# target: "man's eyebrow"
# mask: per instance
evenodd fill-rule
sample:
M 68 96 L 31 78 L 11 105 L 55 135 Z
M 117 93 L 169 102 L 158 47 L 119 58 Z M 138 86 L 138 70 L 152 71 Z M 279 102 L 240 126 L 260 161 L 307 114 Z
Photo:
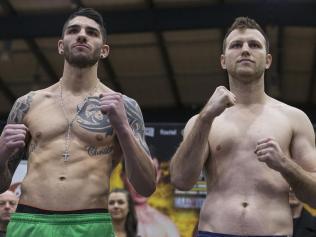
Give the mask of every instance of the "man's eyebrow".
M 79 25 L 75 24 L 73 25 L 66 26 L 68 27 L 65 29 L 69 29 L 81 27 Z
M 77 24 L 73 24 L 75 25 L 69 25 L 66 29 L 80 28 L 81 26 Z M 87 26 L 86 29 L 91 30 L 98 32 L 100 32 L 100 30 L 96 28 L 91 26 Z
M 243 41 L 239 39 L 235 39 L 237 40 L 233 40 L 228 43 L 230 44 L 235 43 L 239 43 Z
M 249 42 L 254 42 L 262 44 L 264 42 L 259 41 L 261 40 L 254 39 L 250 39 Z
M 85 27 L 89 30 L 94 30 L 92 31 L 100 32 L 100 30 L 94 27 L 89 26 Z

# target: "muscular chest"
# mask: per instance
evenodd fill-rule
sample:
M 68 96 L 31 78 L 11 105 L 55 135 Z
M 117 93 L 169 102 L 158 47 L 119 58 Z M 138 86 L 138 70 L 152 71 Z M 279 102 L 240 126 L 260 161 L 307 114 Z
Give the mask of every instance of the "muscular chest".
M 73 108 L 71 111 L 71 106 L 65 104 L 64 111 L 61 104 L 55 99 L 51 98 L 44 101 L 31 110 L 27 117 L 26 122 L 33 139 L 38 141 L 47 142 L 54 140 L 67 135 L 69 127 L 71 132 L 72 138 L 80 142 L 97 146 L 105 145 L 113 142 L 114 134 L 111 124 L 107 116 L 100 111 L 98 99 L 93 97 L 88 100 L 84 103 L 73 104 Z
M 289 149 L 292 137 L 292 132 L 291 125 L 287 117 L 279 111 L 269 109 L 256 113 L 227 113 L 215 119 L 213 123 L 209 137 L 209 141 L 212 159 L 213 162 L 209 162 L 208 170 L 212 170 L 211 175 L 221 174 L 217 180 L 219 185 L 229 187 L 233 184 L 238 187 L 239 191 L 242 190 L 247 193 L 251 187 L 255 190 L 260 187 L 263 190 L 286 190 L 287 184 L 278 172 L 269 168 L 263 163 L 258 161 L 254 152 L 258 141 L 265 138 L 274 138 L 280 144 L 281 148 L 284 152 L 289 154 Z
M 281 113 L 275 110 L 269 109 L 260 113 L 244 111 L 235 113 L 234 112 L 228 113 L 215 119 L 211 129 L 210 138 L 211 151 L 214 154 L 225 151 L 230 151 L 233 149 L 237 149 L 241 151 L 250 150 L 254 150 L 258 141 L 262 139 L 270 137 L 276 139 L 283 149 L 287 150 L 290 142 L 292 134 L 291 127 L 287 118 Z

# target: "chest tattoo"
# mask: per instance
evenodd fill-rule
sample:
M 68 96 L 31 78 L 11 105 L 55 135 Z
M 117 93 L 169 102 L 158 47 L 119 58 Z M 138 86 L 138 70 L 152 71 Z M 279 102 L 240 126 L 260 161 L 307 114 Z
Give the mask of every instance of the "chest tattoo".
M 112 153 L 113 149 L 113 145 L 109 145 L 107 146 L 100 147 L 90 146 L 86 146 L 86 148 L 87 152 L 90 157 L 101 156 L 107 155 L 111 153 Z
M 89 97 L 88 101 L 84 104 L 82 109 L 80 113 L 78 115 L 77 122 L 79 126 L 91 132 L 100 133 L 104 133 L 108 136 L 109 135 L 113 135 L 113 130 L 107 115 L 102 113 L 100 109 L 100 103 L 97 97 Z

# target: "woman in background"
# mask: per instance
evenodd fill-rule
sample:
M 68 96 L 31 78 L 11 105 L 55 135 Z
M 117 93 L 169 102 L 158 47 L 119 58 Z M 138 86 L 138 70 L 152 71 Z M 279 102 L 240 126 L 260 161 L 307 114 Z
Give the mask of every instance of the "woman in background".
M 108 210 L 112 217 L 112 220 L 116 237 L 137 237 L 137 219 L 135 211 L 134 203 L 128 191 L 124 189 L 115 189 L 110 192 L 108 203 Z

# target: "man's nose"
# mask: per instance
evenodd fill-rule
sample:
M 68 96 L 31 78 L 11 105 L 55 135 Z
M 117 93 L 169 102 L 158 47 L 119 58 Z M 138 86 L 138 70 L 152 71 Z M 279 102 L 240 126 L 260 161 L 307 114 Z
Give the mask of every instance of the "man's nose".
M 87 40 L 85 31 L 82 29 L 79 33 L 77 37 L 77 41 L 81 43 L 84 42 L 88 41 Z
M 249 46 L 247 42 L 244 42 L 242 46 L 242 51 L 248 51 L 249 50 Z
M 250 50 L 248 43 L 244 43 L 242 47 L 242 55 L 249 55 L 249 48 Z

